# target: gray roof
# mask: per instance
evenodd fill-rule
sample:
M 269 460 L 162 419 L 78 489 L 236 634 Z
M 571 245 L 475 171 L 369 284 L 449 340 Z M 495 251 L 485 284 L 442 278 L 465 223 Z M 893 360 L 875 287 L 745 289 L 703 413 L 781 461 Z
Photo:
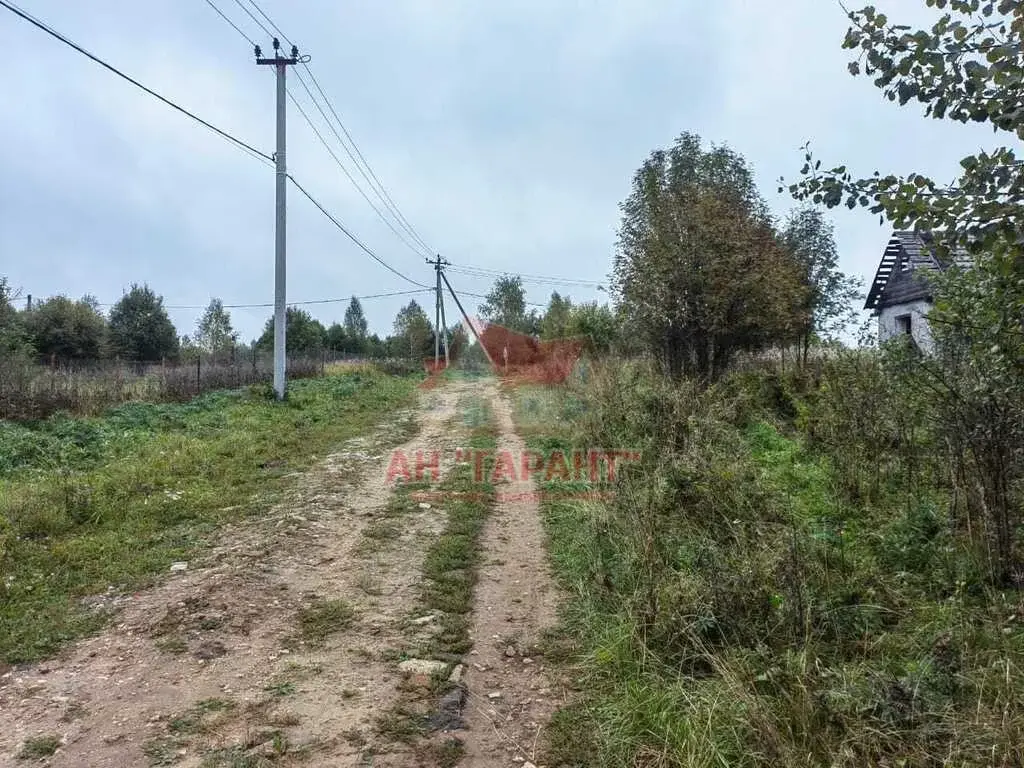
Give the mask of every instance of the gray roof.
M 928 274 L 942 271 L 948 265 L 939 258 L 930 244 L 932 240 L 930 233 L 911 231 L 894 231 L 884 252 L 867 297 L 865 308 L 876 310 L 886 307 L 931 298 L 931 288 L 927 278 Z

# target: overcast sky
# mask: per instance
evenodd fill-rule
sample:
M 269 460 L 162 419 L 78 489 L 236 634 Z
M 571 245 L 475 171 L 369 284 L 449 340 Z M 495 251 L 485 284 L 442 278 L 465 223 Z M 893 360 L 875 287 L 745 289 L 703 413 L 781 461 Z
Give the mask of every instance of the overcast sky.
M 621 200 L 628 194 L 632 174 L 652 149 L 666 146 L 683 130 L 735 148 L 753 164 L 763 195 L 781 217 L 794 203 L 776 190 L 779 175 L 795 178 L 807 139 L 826 164 L 846 163 L 853 171 L 920 171 L 950 181 L 962 156 L 992 143 L 990 131 L 922 119 L 920 107 L 897 108 L 866 80 L 847 74 L 848 53 L 840 49 L 847 21 L 833 0 L 503 0 L 388 0 L 261 0 L 260 5 L 311 60 L 313 71 L 381 181 L 426 242 L 454 263 L 600 282 L 609 273 Z M 93 294 L 102 303 L 114 302 L 132 282 L 148 282 L 171 306 L 204 305 L 214 296 L 229 304 L 273 301 L 274 173 L 236 148 L 0 8 L 0 39 L 7 63 L 4 118 L 0 126 L 0 274 L 32 296 Z M 274 84 L 268 67 L 256 67 L 248 44 L 202 0 L 18 0 L 21 6 L 113 65 L 269 154 L 274 147 Z M 413 289 L 364 255 L 297 192 L 289 189 L 288 300 L 301 301 Z M 288 162 L 294 176 L 386 261 L 418 281 L 432 282 L 432 270 L 378 219 L 290 104 Z M 869 280 L 890 233 L 871 213 L 834 212 L 842 267 Z M 395 313 L 409 296 L 364 301 L 372 330 L 388 333 Z M 923 0 L 880 0 L 892 20 L 928 21 Z M 250 36 L 269 49 L 269 40 L 234 0 L 214 0 Z M 234 323 L 245 340 L 259 334 L 269 310 L 233 310 Z M 326 324 L 342 318 L 345 302 L 309 307 Z M 193 331 L 198 310 L 171 310 L 180 334 Z M 451 274 L 456 289 L 484 293 L 488 280 Z M 553 287 L 528 283 L 528 299 L 544 303 Z M 571 288 L 573 299 L 603 299 L 594 289 Z M 292 78 L 291 90 L 307 105 L 303 88 Z

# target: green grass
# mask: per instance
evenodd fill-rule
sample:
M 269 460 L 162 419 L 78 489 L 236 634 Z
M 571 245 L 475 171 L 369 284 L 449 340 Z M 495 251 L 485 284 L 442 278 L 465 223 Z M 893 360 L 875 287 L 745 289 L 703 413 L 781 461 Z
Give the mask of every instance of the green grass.
M 470 651 L 469 624 L 480 556 L 477 542 L 493 503 L 494 488 L 488 483 L 475 481 L 471 465 L 456 466 L 439 486 L 448 520 L 445 529 L 428 549 L 423 566 L 424 575 L 422 600 L 425 610 L 442 612 L 439 630 L 431 641 L 431 647 L 420 652 L 430 654 L 462 654 Z M 474 399 L 464 411 L 466 422 L 471 428 L 469 447 L 476 450 L 493 451 L 496 446 L 496 428 L 486 403 Z M 484 462 L 484 477 L 490 477 L 490 458 Z
M 86 609 L 79 598 L 106 591 L 110 585 L 121 591 L 140 588 L 167 571 L 172 561 L 194 559 L 223 523 L 265 512 L 295 480 L 286 476 L 305 469 L 344 440 L 360 435 L 414 399 L 418 377 L 397 378 L 364 369 L 353 373 L 292 383 L 287 403 L 273 403 L 262 388 L 210 394 L 183 405 L 125 404 L 101 418 L 78 419 L 56 418 L 32 425 L 0 424 L 0 575 L 0 627 L 0 660 L 12 663 L 29 662 L 54 653 L 65 643 L 101 627 L 107 619 L 103 611 Z
M 319 600 L 300 610 L 297 618 L 300 638 L 306 643 L 312 645 L 322 645 L 329 636 L 346 628 L 351 625 L 355 618 L 355 611 L 345 600 L 338 598 L 327 600 Z
M 60 737 L 53 735 L 43 735 L 41 736 L 29 737 L 24 743 L 17 756 L 18 760 L 38 760 L 53 755 L 62 744 Z
M 772 414 L 748 408 L 741 419 L 733 401 L 711 390 L 691 399 L 649 380 L 634 390 L 617 386 L 602 392 L 525 388 L 518 393 L 517 420 L 533 451 L 587 445 L 629 448 L 655 433 L 664 441 L 618 485 L 618 498 L 606 503 L 549 497 L 541 504 L 556 573 L 568 593 L 557 651 L 547 661 L 566 665 L 580 692 L 547 727 L 545 764 L 597 768 L 625 765 L 698 766 L 835 765 L 949 766 L 1016 765 L 1024 742 L 1024 632 L 1016 626 L 1022 611 L 1018 592 L 986 589 L 967 549 L 954 538 L 941 491 L 920 483 L 867 502 L 845 494 L 832 459 L 815 451 L 789 423 L 776 427 Z M 558 481 L 543 485 L 545 491 L 569 490 Z

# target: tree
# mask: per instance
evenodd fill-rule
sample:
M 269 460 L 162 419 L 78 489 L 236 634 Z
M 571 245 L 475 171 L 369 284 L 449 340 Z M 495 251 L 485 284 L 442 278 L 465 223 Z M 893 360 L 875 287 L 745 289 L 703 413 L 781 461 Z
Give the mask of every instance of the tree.
M 368 326 L 359 298 L 353 296 L 345 312 L 344 319 L 344 329 L 348 337 L 353 340 L 363 341 L 367 338 Z
M 286 310 L 286 354 L 290 356 L 295 355 L 315 355 L 321 352 L 325 344 L 326 331 L 321 323 L 304 310 L 288 306 Z M 256 343 L 260 349 L 272 350 L 274 345 L 274 316 L 272 315 L 266 322 L 263 333 Z
M 632 192 L 621 207 L 623 213 L 613 271 L 613 293 L 623 312 L 633 318 L 646 347 L 673 378 L 688 374 L 707 381 L 723 373 L 736 351 L 761 347 L 794 335 L 804 291 L 797 265 L 780 243 L 744 158 L 724 146 L 704 150 L 697 135 L 684 132 L 668 150 L 654 151 L 634 176 Z
M 540 337 L 546 340 L 561 338 L 569 335 L 569 327 L 573 306 L 569 297 L 563 297 L 555 290 L 551 296 L 548 306 L 540 322 Z
M 11 302 L 17 297 L 5 276 L 0 278 L 0 355 L 9 355 L 25 353 L 31 353 L 33 350 L 21 318 Z
M 504 275 L 496 279 L 493 286 L 486 296 L 480 308 L 481 316 L 487 321 L 521 333 L 533 334 L 539 331 L 539 321 L 535 313 L 527 312 L 525 293 L 521 276 Z
M 580 304 L 572 308 L 566 328 L 568 335 L 585 337 L 585 349 L 592 354 L 606 354 L 610 351 L 618 336 L 618 329 L 615 315 L 607 305 L 600 305 L 596 301 Z
M 177 333 L 163 306 L 163 300 L 147 285 L 132 284 L 131 288 L 111 309 L 109 321 L 109 333 L 111 348 L 115 354 L 125 359 L 137 361 L 156 361 L 177 356 L 179 348 Z
M 352 351 L 350 347 L 352 343 L 345 327 L 335 321 L 327 329 L 325 333 L 325 345 L 327 349 L 336 352 L 341 352 Z
M 420 358 L 432 353 L 433 337 L 433 330 L 426 314 L 415 300 L 411 300 L 409 304 L 402 308 L 396 316 L 393 329 L 402 354 L 415 359 Z
M 197 324 L 197 328 L 192 341 L 202 352 L 213 356 L 221 355 L 231 350 L 235 342 L 236 335 L 233 331 L 230 314 L 224 307 L 222 300 L 213 297 Z
M 939 258 L 972 262 L 966 270 L 955 264 L 935 281 L 936 307 L 928 314 L 936 349 L 931 357 L 913 356 L 907 385 L 916 384 L 932 411 L 930 422 L 954 475 L 954 499 L 962 490 L 968 503 L 979 497 L 974 517 L 985 521 L 985 534 L 994 546 L 993 578 L 1004 584 L 1020 566 L 1017 545 L 1021 508 L 1019 489 L 1024 485 L 1024 245 L 1019 234 L 1024 223 L 1024 166 L 1012 149 L 1004 146 L 962 158 L 960 177 L 948 187 L 918 173 L 857 178 L 842 165 L 824 171 L 807 148 L 800 181 L 788 186 L 794 197 L 834 206 L 865 207 L 901 228 L 913 227 L 929 231 Z M 849 67 L 853 76 L 870 75 L 888 99 L 904 105 L 916 99 L 930 118 L 990 123 L 994 131 L 1024 139 L 1024 45 L 1024 6 L 1012 0 L 926 0 L 926 5 L 950 9 L 927 31 L 894 24 L 872 6 L 852 13 L 843 48 L 860 51 Z M 961 478 L 972 478 L 964 489 Z
M 801 269 L 803 282 L 807 287 L 801 314 L 804 321 L 798 332 L 805 362 L 812 338 L 831 340 L 855 320 L 854 302 L 860 297 L 859 280 L 847 276 L 838 268 L 838 250 L 835 242 L 833 226 L 817 208 L 803 207 L 793 212 L 784 225 L 782 235 L 783 243 Z
M 851 24 L 842 47 L 859 51 L 857 60 L 848 65 L 853 76 L 871 76 L 888 99 L 904 105 L 913 99 L 925 105 L 926 116 L 963 122 L 989 122 L 994 130 L 1024 138 L 1024 62 L 1021 39 L 1024 28 L 1024 9 L 1019 2 L 1003 0 L 926 0 L 926 5 L 951 8 L 928 30 L 911 31 L 910 27 L 890 23 L 886 15 L 870 6 L 848 14 Z M 1011 148 L 1002 147 L 962 158 L 960 178 L 948 187 L 918 173 L 900 176 L 875 172 L 873 176 L 857 179 L 842 164 L 824 172 L 808 148 L 805 152 L 800 182 L 788 186 L 793 196 L 834 207 L 844 203 L 851 209 L 867 205 L 872 212 L 889 218 L 899 228 L 915 227 L 945 236 L 937 241 L 938 248 L 950 250 L 958 245 L 976 254 L 988 251 L 993 242 L 1015 236 L 1024 228 L 1024 166 Z
M 99 359 L 105 352 L 107 330 L 107 321 L 99 312 L 90 296 L 74 302 L 65 296 L 56 296 L 40 302 L 24 315 L 25 327 L 32 344 L 38 354 L 63 360 Z

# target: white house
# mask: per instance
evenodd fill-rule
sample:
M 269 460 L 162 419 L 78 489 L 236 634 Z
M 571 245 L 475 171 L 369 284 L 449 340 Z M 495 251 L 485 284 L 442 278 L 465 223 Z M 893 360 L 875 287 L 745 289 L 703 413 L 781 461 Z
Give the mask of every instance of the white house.
M 922 351 L 929 352 L 934 347 L 927 316 L 933 304 L 932 290 L 928 277 L 945 270 L 950 262 L 940 258 L 930 244 L 930 234 L 913 231 L 895 231 L 885 250 L 867 297 L 865 309 L 870 309 L 878 319 L 879 342 L 885 341 L 897 335 L 909 335 Z

